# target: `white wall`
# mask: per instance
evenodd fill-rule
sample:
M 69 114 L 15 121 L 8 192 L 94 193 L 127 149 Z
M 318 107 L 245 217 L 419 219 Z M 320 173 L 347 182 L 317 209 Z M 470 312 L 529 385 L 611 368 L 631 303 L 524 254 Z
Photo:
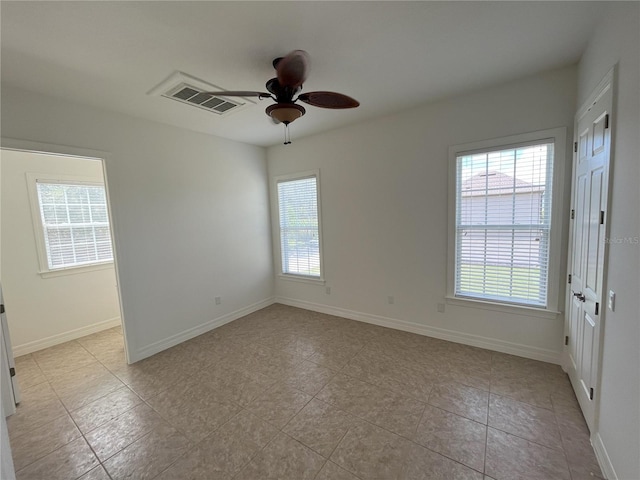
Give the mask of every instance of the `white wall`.
M 612 180 L 608 217 L 610 221 L 610 238 L 623 240 L 609 244 L 608 287 L 616 292 L 615 312 L 605 311 L 601 375 L 599 421 L 595 439 L 596 450 L 604 457 L 606 473 L 613 479 L 613 470 L 618 479 L 640 479 L 640 246 L 638 242 L 640 235 L 640 141 L 640 5 L 636 2 L 614 2 L 608 8 L 608 14 L 598 25 L 579 65 L 578 76 L 578 105 L 582 104 L 607 72 L 618 62 L 617 99 L 614 96 Z M 624 243 L 624 239 L 630 239 L 633 243 Z M 607 459 L 610 467 L 607 473 Z
M 40 269 L 26 173 L 50 174 L 91 178 L 98 183 L 103 182 L 102 162 L 76 158 L 3 150 L 0 166 L 2 172 L 1 223 L 3 255 L 1 269 L 5 296 L 9 311 L 8 318 L 14 352 L 16 356 L 34 351 L 113 326 L 120 322 L 120 315 L 115 273 L 113 265 L 99 270 L 45 278 L 38 274 Z
M 72 103 L 4 86 L 2 90 L 2 137 L 108 152 L 106 179 L 111 204 L 116 244 L 117 265 L 130 359 L 134 361 L 159 351 L 271 301 L 273 287 L 266 167 L 264 149 Z M 221 296 L 221 305 L 215 305 L 215 296 Z
M 325 286 L 276 279 L 276 293 L 281 301 L 354 318 L 391 323 L 402 328 L 559 363 L 562 346 L 563 316 L 547 319 L 447 304 L 445 313 L 437 313 L 437 303 L 444 303 L 447 281 L 447 198 L 448 146 L 562 126 L 567 127 L 570 140 L 575 106 L 576 69 L 571 67 L 426 105 L 409 111 L 306 138 L 295 138 L 295 123 L 292 127 L 293 144 L 268 148 L 269 176 L 320 169 L 324 256 L 324 276 L 332 294 L 325 294 Z M 564 278 L 566 261 L 564 257 L 558 267 Z M 563 224 L 563 251 L 566 246 L 566 218 Z M 565 198 L 569 197 L 570 178 L 566 178 Z M 386 303 L 389 295 L 395 296 L 395 305 Z M 274 254 L 277 258 L 278 241 L 274 238 Z M 567 165 L 572 156 L 567 153 Z

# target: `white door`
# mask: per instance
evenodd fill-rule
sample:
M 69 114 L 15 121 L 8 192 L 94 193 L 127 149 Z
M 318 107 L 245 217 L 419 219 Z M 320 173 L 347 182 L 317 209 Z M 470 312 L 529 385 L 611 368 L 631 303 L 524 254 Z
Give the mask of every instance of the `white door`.
M 605 238 L 607 218 L 607 203 L 612 121 L 612 74 L 597 90 L 588 104 L 576 114 L 572 202 L 572 232 L 569 263 L 570 281 L 568 292 L 568 312 L 565 343 L 568 361 L 566 368 L 589 428 L 593 430 L 598 392 L 601 335 L 604 310 L 603 293 L 605 250 Z

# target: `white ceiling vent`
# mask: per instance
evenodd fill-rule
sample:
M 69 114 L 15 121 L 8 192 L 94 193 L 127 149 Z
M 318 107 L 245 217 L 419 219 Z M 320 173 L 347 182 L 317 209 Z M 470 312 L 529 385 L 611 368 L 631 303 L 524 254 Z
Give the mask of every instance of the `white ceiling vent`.
M 221 96 L 215 96 L 205 93 L 209 91 L 220 91 L 224 89 L 181 72 L 175 72 L 168 78 L 148 92 L 149 95 L 161 96 L 214 113 L 218 115 L 227 115 L 231 113 L 245 108 L 256 102 L 242 97 L 237 97 L 229 98 Z

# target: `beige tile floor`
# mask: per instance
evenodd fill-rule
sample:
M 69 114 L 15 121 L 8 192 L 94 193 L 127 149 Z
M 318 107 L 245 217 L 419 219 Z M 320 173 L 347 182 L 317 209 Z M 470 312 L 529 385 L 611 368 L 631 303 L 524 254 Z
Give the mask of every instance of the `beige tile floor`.
M 18 480 L 192 479 L 365 480 L 371 479 L 592 480 L 602 476 L 589 442 L 588 431 L 566 376 L 557 366 L 276 304 L 135 364 L 125 365 L 121 329 L 111 329 L 16 359 L 24 399 L 8 423 Z

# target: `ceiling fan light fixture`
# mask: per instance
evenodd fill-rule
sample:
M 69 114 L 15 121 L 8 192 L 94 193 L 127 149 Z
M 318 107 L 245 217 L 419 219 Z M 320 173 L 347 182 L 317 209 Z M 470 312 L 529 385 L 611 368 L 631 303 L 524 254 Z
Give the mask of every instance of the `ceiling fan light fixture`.
M 266 113 L 275 120 L 286 125 L 290 123 L 304 115 L 306 111 L 303 107 L 292 103 L 277 103 L 266 108 Z

